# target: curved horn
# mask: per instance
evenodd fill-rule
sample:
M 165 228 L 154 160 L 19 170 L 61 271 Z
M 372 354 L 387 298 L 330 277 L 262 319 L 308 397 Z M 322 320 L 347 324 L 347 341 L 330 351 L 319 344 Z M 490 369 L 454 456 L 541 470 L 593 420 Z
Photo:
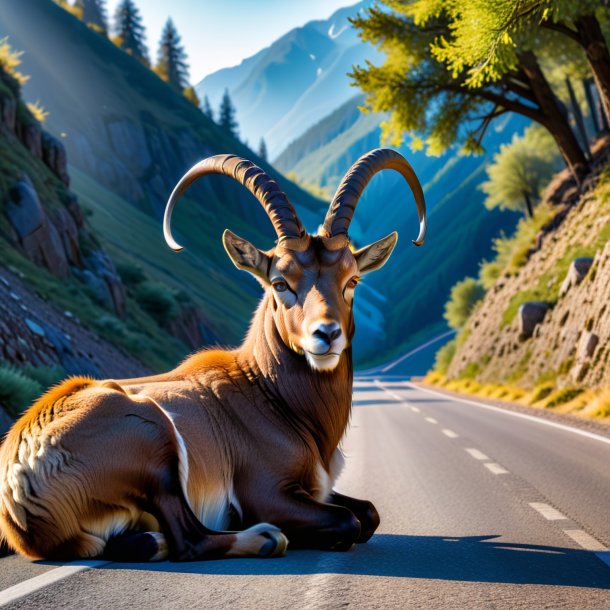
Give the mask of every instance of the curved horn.
M 423 244 L 426 233 L 426 207 L 423 192 L 419 181 L 412 167 L 402 155 L 393 150 L 380 148 L 372 150 L 359 158 L 352 166 L 346 174 L 338 187 L 325 218 L 323 226 L 323 233 L 328 237 L 347 233 L 358 201 L 367 185 L 374 175 L 383 169 L 392 169 L 398 171 L 405 179 L 409 185 L 415 198 L 420 226 L 419 235 L 413 243 L 418 246 Z
M 171 194 L 166 206 L 163 224 L 163 230 L 166 243 L 175 251 L 179 251 L 183 248 L 174 240 L 171 230 L 171 219 L 173 210 L 178 200 L 192 183 L 202 176 L 213 174 L 219 174 L 231 177 L 247 188 L 258 200 L 262 205 L 267 213 L 274 227 L 280 241 L 301 237 L 305 234 L 305 230 L 300 221 L 294 208 L 275 180 L 249 160 L 233 155 L 224 154 L 209 157 L 194 165 L 180 180 Z

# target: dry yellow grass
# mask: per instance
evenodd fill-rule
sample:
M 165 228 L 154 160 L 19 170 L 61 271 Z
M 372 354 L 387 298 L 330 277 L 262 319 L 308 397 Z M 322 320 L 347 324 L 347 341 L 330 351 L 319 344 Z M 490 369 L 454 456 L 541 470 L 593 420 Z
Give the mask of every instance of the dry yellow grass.
M 548 408 L 556 412 L 572 414 L 591 419 L 598 419 L 610 421 L 610 388 L 594 389 L 585 390 L 581 388 L 555 388 L 552 383 L 541 384 L 532 390 L 528 391 L 518 387 L 498 384 L 482 384 L 472 379 L 450 379 L 437 372 L 429 372 L 423 380 L 425 384 L 444 388 L 450 391 L 471 396 L 501 400 L 540 409 Z

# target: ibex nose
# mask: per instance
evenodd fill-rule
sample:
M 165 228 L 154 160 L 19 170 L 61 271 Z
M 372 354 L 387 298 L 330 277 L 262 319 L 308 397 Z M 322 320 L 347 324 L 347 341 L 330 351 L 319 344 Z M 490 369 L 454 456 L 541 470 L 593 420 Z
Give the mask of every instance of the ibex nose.
M 312 330 L 312 336 L 320 340 L 325 342 L 330 345 L 332 342 L 334 340 L 341 335 L 341 330 L 340 326 L 337 322 L 333 322 L 328 324 L 322 323 L 316 325 Z

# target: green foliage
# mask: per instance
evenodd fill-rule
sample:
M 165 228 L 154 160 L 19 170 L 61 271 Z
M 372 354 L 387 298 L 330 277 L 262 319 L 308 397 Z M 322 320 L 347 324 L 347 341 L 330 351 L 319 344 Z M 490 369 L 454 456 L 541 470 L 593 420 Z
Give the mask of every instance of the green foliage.
M 266 143 L 263 137 L 262 139 L 261 137 L 257 153 L 259 157 L 265 161 L 269 160 L 268 159 L 268 153 Z
M 188 73 L 187 56 L 181 42 L 181 38 L 171 18 L 168 18 L 164 26 L 161 36 L 158 53 L 157 63 L 154 69 L 157 74 L 172 87 L 178 91 L 183 91 L 188 85 Z
M 163 284 L 147 280 L 138 285 L 134 291 L 135 299 L 142 308 L 145 311 L 163 327 L 172 319 L 178 315 L 179 309 L 174 296 Z
M 201 103 L 193 86 L 189 86 L 184 88 L 182 92 L 185 98 L 192 103 L 195 107 L 199 108 Z
M 534 124 L 527 128 L 523 136 L 515 134 L 510 144 L 502 144 L 499 152 L 494 155 L 493 162 L 487 169 L 488 180 L 479 187 L 487 195 L 485 206 L 489 209 L 495 208 L 528 211 L 533 205 L 537 204 L 543 189 L 556 171 L 560 169 L 561 159 L 557 146 L 548 131 L 539 125 Z
M 553 408 L 560 405 L 565 404 L 569 402 L 584 392 L 584 388 L 565 388 L 555 391 L 546 404 L 546 408 Z
M 435 356 L 434 371 L 445 375 L 451 363 L 456 351 L 457 347 L 456 339 L 452 339 L 443 345 L 437 352 Z
M 485 295 L 485 290 L 481 283 L 474 278 L 468 277 L 453 286 L 451 292 L 449 301 L 446 303 L 444 316 L 448 323 L 452 328 L 459 329 L 466 323 L 475 306 Z
M 207 95 L 205 95 L 204 98 L 202 105 L 202 111 L 209 119 L 214 120 L 214 113 L 210 103 L 210 101 Z
M 534 404 L 545 399 L 553 392 L 554 388 L 554 383 L 541 381 L 537 385 L 532 394 L 529 400 L 529 404 Z
M 124 285 L 130 290 L 145 281 L 147 277 L 142 267 L 136 265 L 129 261 L 121 261 L 115 266 Z
M 528 365 L 533 353 L 531 349 L 526 351 L 526 352 L 517 364 L 513 369 L 510 374 L 507 378 L 507 383 L 515 383 L 524 376 L 528 369 Z
M 6 407 L 9 413 L 14 417 L 18 416 L 20 412 L 32 403 L 43 391 L 42 385 L 14 367 L 4 365 L 0 365 L 0 405 Z
M 229 94 L 228 89 L 225 89 L 219 110 L 218 123 L 227 133 L 236 138 L 238 137 L 238 124 L 236 118 L 236 111 Z
M 149 65 L 149 56 L 147 47 L 145 41 L 145 29 L 138 9 L 133 0 L 121 0 L 116 9 L 115 13 L 114 26 L 115 36 L 113 40 L 119 47 L 140 61 L 147 66 Z
M 474 379 L 478 373 L 480 369 L 480 364 L 477 362 L 470 362 L 459 372 L 459 379 Z
M 66 377 L 66 372 L 60 365 L 36 367 L 30 364 L 27 364 L 20 370 L 29 378 L 35 381 L 41 385 L 43 389 L 47 389 L 55 385 L 61 381 Z

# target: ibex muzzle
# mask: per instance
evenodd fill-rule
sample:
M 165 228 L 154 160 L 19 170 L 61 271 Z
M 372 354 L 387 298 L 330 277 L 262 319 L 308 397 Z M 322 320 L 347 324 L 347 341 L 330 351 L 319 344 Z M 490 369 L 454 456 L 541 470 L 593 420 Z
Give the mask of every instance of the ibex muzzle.
M 265 252 L 228 230 L 222 235 L 225 248 L 234 264 L 255 276 L 265 291 L 243 344 L 237 350 L 203 350 L 166 374 L 136 379 L 99 381 L 74 377 L 46 394 L 15 424 L 0 449 L 0 532 L 14 549 L 32 558 L 71 559 L 101 556 L 124 561 L 183 560 L 227 556 L 269 556 L 283 554 L 287 546 L 344 550 L 371 537 L 380 521 L 372 503 L 344 496 L 331 489 L 344 461 L 339 446 L 348 424 L 352 395 L 351 341 L 354 335 L 353 298 L 360 277 L 385 265 L 396 243 L 397 233 L 352 252 L 347 231 L 360 195 L 374 174 L 389 167 L 403 174 L 414 194 L 421 226 L 415 244 L 422 244 L 426 230 L 425 197 L 411 167 L 399 153 L 379 148 L 363 156 L 344 176 L 319 233 L 308 235 L 289 200 L 274 180 L 251 162 L 228 154 L 211 157 L 194 166 L 180 181 L 169 199 L 164 220 L 165 239 L 174 250 L 181 248 L 171 234 L 170 222 L 175 203 L 193 181 L 207 174 L 225 174 L 248 188 L 266 210 L 279 238 L 275 247 Z

